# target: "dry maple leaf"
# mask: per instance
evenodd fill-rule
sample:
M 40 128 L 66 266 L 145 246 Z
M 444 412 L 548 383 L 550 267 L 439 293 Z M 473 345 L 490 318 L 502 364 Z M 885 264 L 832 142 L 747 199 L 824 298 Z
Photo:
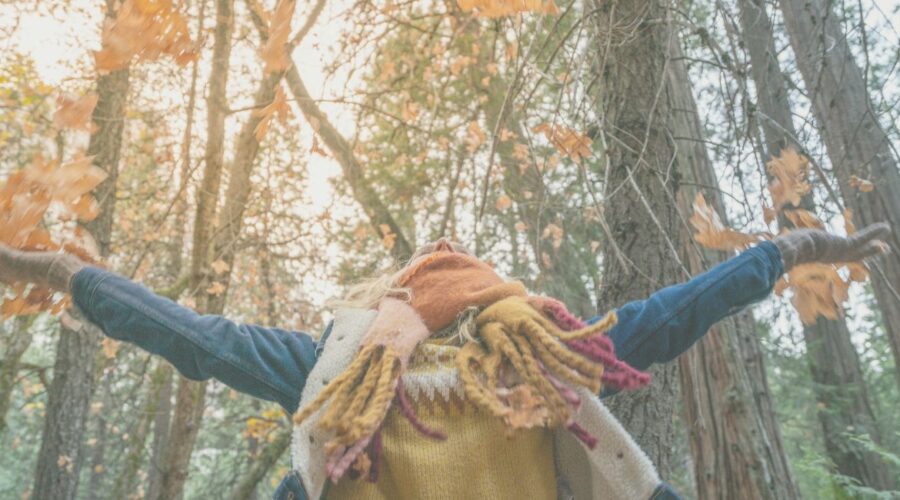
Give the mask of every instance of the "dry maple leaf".
M 83 130 L 91 133 L 96 129 L 91 120 L 92 113 L 98 101 L 99 95 L 93 92 L 90 92 L 80 97 L 69 95 L 62 95 L 57 98 L 58 107 L 53 117 L 53 126 L 59 129 L 64 128 L 68 128 L 76 130 Z
M 222 260 L 223 259 L 219 259 L 210 264 L 210 266 L 216 274 L 222 274 L 229 269 L 229 265 Z
M 379 227 L 382 237 L 382 242 L 386 249 L 390 250 L 394 247 L 397 235 L 392 231 L 389 225 L 385 224 L 380 224 Z
M 98 253 L 95 244 L 89 234 L 80 227 L 61 234 L 59 240 L 55 239 L 42 223 L 52 202 L 60 207 L 58 220 L 77 219 L 89 220 L 97 216 L 98 210 L 90 191 L 106 178 L 105 172 L 91 164 L 90 158 L 79 155 L 74 161 L 60 166 L 56 161 L 46 162 L 38 155 L 29 166 L 12 174 L 0 188 L 0 243 L 23 250 L 48 251 L 63 249 L 89 262 L 96 262 Z M 51 289 L 31 286 L 26 292 L 26 285 L 13 286 L 14 297 L 5 300 L 0 309 L 3 317 L 35 313 L 47 310 L 56 313 L 61 312 L 68 303 L 65 297 L 56 301 Z
M 118 351 L 120 344 L 119 342 L 109 337 L 105 337 L 101 342 L 102 351 L 104 355 L 107 359 L 114 359 Z
M 255 136 L 257 141 L 261 142 L 267 131 L 272 119 L 276 117 L 284 125 L 290 115 L 290 108 L 285 94 L 280 84 L 275 90 L 275 94 L 272 102 L 268 105 L 255 112 L 262 117 L 255 129 Z
M 774 205 L 773 210 L 777 211 L 788 204 L 799 206 L 801 198 L 807 194 L 811 188 L 806 179 L 809 171 L 809 160 L 792 148 L 787 148 L 778 156 L 769 161 L 766 168 L 772 179 L 769 184 L 769 190 Z
M 205 291 L 211 295 L 217 295 L 215 296 L 222 295 L 226 291 L 226 287 L 220 282 L 216 281 L 211 284 Z
M 793 293 L 792 304 L 797 311 L 802 322 L 807 325 L 815 324 L 819 315 L 834 321 L 843 315 L 843 304 L 848 298 L 849 283 L 844 281 L 837 272 L 837 268 L 833 265 L 816 263 L 798 265 L 789 271 L 787 281 Z
M 571 158 L 577 163 L 581 163 L 581 158 L 588 157 L 592 154 L 592 139 L 569 128 L 556 124 L 543 123 L 534 127 L 532 130 L 536 133 L 542 133 L 560 153 Z
M 269 36 L 265 44 L 260 51 L 260 55 L 264 62 L 266 74 L 278 73 L 287 69 L 291 62 L 289 55 L 288 46 L 292 19 L 296 4 L 295 0 L 278 0 L 274 12 L 269 16 Z
M 534 12 L 546 14 L 558 14 L 559 10 L 553 0 L 457 0 L 459 7 L 465 12 L 472 12 L 479 17 L 494 18 L 511 16 L 517 14 L 529 12 Z
M 172 56 L 178 65 L 185 65 L 197 57 L 194 44 L 191 40 L 187 24 L 183 16 L 179 13 L 171 0 L 125 0 L 120 6 L 114 20 L 107 19 L 103 30 L 101 50 L 95 53 L 95 61 L 97 69 L 101 74 L 126 67 L 133 59 L 152 60 L 157 59 L 164 54 Z
M 872 192 L 875 188 L 874 183 L 868 180 L 860 178 L 856 175 L 852 175 L 849 180 L 849 185 L 856 188 L 860 191 L 865 193 Z
M 495 206 L 499 211 L 504 211 L 508 209 L 512 205 L 512 201 L 509 197 L 505 195 L 501 195 L 496 201 Z
M 825 229 L 824 223 L 820 220 L 812 213 L 803 209 L 797 209 L 793 210 L 784 210 L 783 212 L 787 219 L 797 228 L 813 228 L 823 230 Z
M 693 203 L 693 213 L 690 219 L 690 223 L 697 231 L 693 236 L 696 241 L 707 248 L 724 251 L 732 251 L 736 249 L 745 249 L 757 241 L 757 237 L 736 231 L 725 226 L 714 209 L 708 205 L 702 193 L 698 193 Z

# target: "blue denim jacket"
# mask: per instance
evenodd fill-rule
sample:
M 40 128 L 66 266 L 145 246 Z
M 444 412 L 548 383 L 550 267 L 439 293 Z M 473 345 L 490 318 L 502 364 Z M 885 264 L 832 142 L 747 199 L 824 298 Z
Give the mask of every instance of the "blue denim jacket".
M 234 389 L 264 400 L 278 402 L 289 414 L 296 411 L 305 381 L 328 334 L 328 328 L 318 344 L 306 333 L 232 322 L 220 316 L 202 315 L 159 296 L 142 286 L 111 272 L 88 266 L 76 274 L 72 282 L 72 299 L 86 317 L 110 337 L 132 343 L 171 362 L 183 376 L 195 380 L 216 378 Z M 639 369 L 645 369 L 653 364 L 670 361 L 690 347 L 716 322 L 768 296 L 783 271 L 781 256 L 775 244 L 764 242 L 684 283 L 660 289 L 647 299 L 629 303 L 616 310 L 620 321 L 609 333 L 619 358 Z M 276 498 L 306 499 L 306 495 L 295 475 L 289 474 L 278 488 Z M 653 498 L 671 498 L 663 490 Z

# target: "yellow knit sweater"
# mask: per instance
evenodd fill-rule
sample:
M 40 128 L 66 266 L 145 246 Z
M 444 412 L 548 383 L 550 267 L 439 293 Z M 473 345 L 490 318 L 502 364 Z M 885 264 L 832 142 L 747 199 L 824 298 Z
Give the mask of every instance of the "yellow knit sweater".
M 404 383 L 420 420 L 428 426 L 446 432 L 447 441 L 436 441 L 423 436 L 394 408 L 385 419 L 382 432 L 383 452 L 379 478 L 376 483 L 345 478 L 326 490 L 325 497 L 329 500 L 461 499 L 478 498 L 505 499 L 555 499 L 557 494 L 552 432 L 544 428 L 517 431 L 511 434 L 502 421 L 465 402 L 453 362 L 458 348 L 425 343 L 419 346 L 404 377 Z

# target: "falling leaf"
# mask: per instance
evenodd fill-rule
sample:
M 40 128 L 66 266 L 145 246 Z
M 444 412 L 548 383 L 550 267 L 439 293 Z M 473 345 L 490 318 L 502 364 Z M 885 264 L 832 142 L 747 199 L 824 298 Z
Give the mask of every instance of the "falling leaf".
M 777 211 L 788 204 L 799 206 L 802 197 L 809 193 L 811 187 L 806 179 L 809 171 L 809 160 L 792 148 L 787 148 L 778 156 L 769 161 L 767 165 L 767 170 L 772 178 L 769 184 L 769 190 L 774 205 L 773 210 Z
M 809 211 L 801 209 L 797 209 L 795 210 L 784 210 L 784 214 L 789 221 L 797 228 L 813 228 L 823 230 L 825 229 L 824 223 Z
M 469 123 L 467 129 L 466 142 L 469 153 L 471 153 L 478 149 L 486 140 L 486 135 L 476 120 Z
M 53 117 L 53 125 L 57 128 L 67 128 L 92 132 L 94 127 L 91 121 L 91 117 L 94 109 L 98 101 L 98 94 L 90 92 L 80 97 L 68 95 L 59 96 L 57 99 L 58 108 Z
M 113 359 L 115 358 L 120 345 L 118 341 L 108 337 L 106 337 L 101 341 L 101 345 L 104 356 L 108 359 Z
M 261 142 L 267 131 L 272 119 L 277 116 L 277 119 L 283 124 L 287 123 L 288 118 L 290 115 L 290 108 L 285 94 L 280 84 L 275 90 L 275 94 L 271 103 L 257 111 L 257 115 L 262 117 L 260 121 L 254 130 L 257 141 Z
M 856 188 L 860 191 L 865 193 L 872 192 L 875 188 L 874 183 L 868 180 L 860 178 L 856 175 L 852 175 L 849 180 L 849 185 Z
M 519 232 L 526 232 L 528 228 L 528 226 L 525 222 L 519 221 L 515 223 L 514 228 Z
M 555 15 L 560 11 L 553 0 L 457 0 L 459 7 L 465 12 L 473 12 L 476 16 L 490 18 L 506 17 L 529 12 Z
M 133 59 L 144 60 L 154 60 L 165 54 L 173 57 L 177 64 L 184 65 L 196 59 L 195 44 L 191 41 L 186 20 L 176 9 L 176 5 L 170 1 L 125 0 L 119 7 L 115 19 L 107 21 L 104 27 L 101 40 L 101 50 L 95 53 L 95 61 L 97 69 L 101 74 L 127 67 Z
M 504 211 L 508 209 L 512 204 L 511 199 L 505 195 L 501 195 L 497 200 L 495 206 L 499 211 Z
M 551 223 L 544 227 L 542 234 L 542 238 L 552 238 L 552 245 L 554 249 L 559 249 L 561 245 L 564 234 L 564 230 L 555 224 Z
M 69 474 L 73 473 L 74 468 L 74 464 L 71 458 L 67 455 L 60 455 L 57 460 L 57 464 L 59 468 L 64 470 Z
M 729 251 L 746 248 L 757 241 L 756 237 L 725 227 L 715 210 L 708 205 L 702 193 L 697 193 L 693 205 L 694 210 L 690 220 L 691 225 L 697 230 L 693 237 L 699 243 L 707 248 L 724 251 Z
M 815 324 L 819 315 L 834 321 L 843 315 L 843 303 L 847 300 L 849 284 L 840 277 L 835 266 L 826 264 L 815 263 L 798 265 L 788 273 L 788 282 L 793 294 L 792 303 L 799 315 L 802 322 L 807 325 Z
M 379 227 L 382 237 L 382 242 L 387 249 L 389 250 L 394 247 L 397 235 L 392 231 L 389 225 L 385 224 L 380 224 Z
M 269 37 L 259 53 L 265 64 L 265 73 L 270 74 L 286 70 L 290 65 L 290 59 L 288 46 L 291 29 L 291 22 L 295 8 L 296 0 L 278 0 L 274 11 L 269 17 Z
M 221 282 L 215 281 L 206 289 L 206 293 L 217 296 L 221 295 L 226 291 L 226 287 Z
M 222 274 L 229 269 L 229 265 L 222 260 L 223 259 L 219 259 L 210 264 L 210 266 L 216 274 Z
M 556 124 L 543 123 L 533 128 L 534 133 L 542 133 L 561 154 L 570 158 L 577 163 L 581 162 L 582 158 L 589 157 L 592 153 L 592 139 L 569 128 Z

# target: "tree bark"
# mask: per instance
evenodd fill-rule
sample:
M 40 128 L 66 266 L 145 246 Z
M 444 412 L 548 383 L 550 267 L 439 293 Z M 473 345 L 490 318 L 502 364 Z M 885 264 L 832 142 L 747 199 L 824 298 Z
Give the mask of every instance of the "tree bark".
M 291 427 L 277 430 L 274 439 L 267 444 L 260 453 L 252 462 L 251 466 L 240 479 L 238 483 L 231 492 L 229 496 L 230 500 L 241 500 L 249 498 L 253 495 L 258 484 L 264 479 L 266 475 L 288 448 L 291 441 Z
M 40 451 L 36 468 L 33 498 L 71 499 L 76 496 L 80 467 L 83 461 L 82 442 L 94 385 L 96 354 L 102 333 L 85 321 L 80 327 L 73 330 L 61 326 L 57 348 L 53 380 L 48 391 L 47 413 L 45 418 Z M 129 87 L 129 70 L 125 68 L 99 77 L 97 87 L 99 99 L 91 118 L 98 128 L 91 136 L 87 154 L 94 157 L 94 164 L 106 171 L 109 177 L 94 190 L 100 206 L 100 215 L 84 226 L 98 244 L 101 256 L 109 253 L 116 194 L 116 182 L 124 125 L 126 103 Z
M 599 1 L 591 2 L 596 13 L 592 22 L 592 44 L 596 50 L 592 71 L 599 84 L 597 114 L 602 120 L 602 136 L 608 161 L 605 214 L 614 242 L 631 262 L 625 267 L 616 256 L 610 241 L 605 241 L 604 282 L 599 301 L 600 310 L 615 308 L 631 301 L 645 298 L 658 289 L 684 279 L 677 249 L 681 248 L 681 235 L 677 231 L 667 234 L 668 230 L 680 226 L 675 201 L 679 189 L 677 175 L 672 175 L 671 165 L 676 159 L 675 148 L 669 137 L 665 121 L 672 112 L 672 103 L 665 93 L 667 53 L 675 38 L 667 16 L 669 6 L 662 0 L 643 0 L 607 3 Z M 652 367 L 653 383 L 646 389 L 621 393 L 609 399 L 609 407 L 652 460 L 663 478 L 670 475 L 675 436 L 674 409 L 678 391 L 677 364 Z
M 864 77 L 854 58 L 835 13 L 822 0 L 784 0 L 780 2 L 789 39 L 829 156 L 844 204 L 853 210 L 856 225 L 860 226 L 882 221 L 889 222 L 894 229 L 890 244 L 895 252 L 878 260 L 872 271 L 872 283 L 896 366 L 900 367 L 900 261 L 900 174 L 898 161 L 889 138 L 879 122 L 868 94 Z M 873 193 L 864 193 L 851 186 L 848 179 L 853 175 L 872 181 L 876 187 Z M 900 385 L 900 368 L 895 373 Z
M 6 427 L 5 417 L 9 410 L 12 396 L 16 383 L 20 359 L 31 344 L 32 336 L 30 329 L 34 316 L 21 316 L 12 321 L 12 331 L 6 335 L 7 344 L 0 370 L 0 434 L 5 431 Z
M 874 442 L 880 443 L 880 433 L 868 396 L 858 354 L 851 341 L 849 328 L 843 319 L 833 321 L 820 317 L 816 324 L 803 326 L 808 361 L 819 406 L 818 415 L 822 427 L 826 451 L 838 472 L 873 488 L 888 489 L 893 487 L 893 481 L 883 459 L 853 440 L 847 434 L 868 434 Z M 846 202 L 852 206 L 867 203 L 867 208 L 882 208 L 875 197 L 859 195 L 846 185 L 849 175 L 845 161 L 873 162 L 875 151 L 864 152 L 866 156 L 844 157 L 839 151 L 860 153 L 859 144 L 850 134 L 848 118 L 834 115 L 834 107 L 846 107 L 850 96 L 831 86 L 843 79 L 863 95 L 854 97 L 864 106 L 865 88 L 848 48 L 844 44 L 843 58 L 835 59 L 826 52 L 810 52 L 813 48 L 805 45 L 798 49 L 795 45 L 798 63 L 811 96 L 815 114 L 822 127 L 822 133 Z M 759 110 L 766 119 L 761 120 L 768 154 L 773 157 L 785 146 L 797 146 L 786 82 L 775 57 L 772 29 L 764 4 L 755 0 L 742 0 L 740 4 L 742 24 L 751 60 L 752 75 L 757 89 Z M 788 1 L 784 3 L 786 25 L 792 40 L 803 34 L 816 37 L 827 36 L 824 32 L 814 35 L 817 22 L 813 14 L 819 6 L 815 0 L 802 8 Z M 876 297 L 883 312 L 888 335 L 895 336 L 893 318 L 900 319 L 896 313 L 900 298 L 892 300 L 878 276 L 874 276 Z M 864 110 L 856 115 L 853 133 L 860 131 L 868 138 L 867 146 L 880 141 L 866 133 L 868 125 L 881 132 L 876 120 Z M 848 74 L 839 76 L 824 68 L 833 64 L 845 64 Z M 888 161 L 892 159 L 886 135 L 882 134 L 883 148 L 881 152 Z M 813 198 L 809 194 L 801 202 L 801 208 L 814 211 Z M 900 268 L 900 262 L 887 261 L 887 271 Z M 899 176 L 895 162 L 881 167 L 893 170 L 893 177 Z M 832 19 L 817 29 L 836 29 Z M 837 79 L 812 77 L 811 71 Z M 790 226 L 782 217 L 778 222 L 782 228 Z M 821 68 L 815 70 L 815 63 L 824 57 Z M 823 98 L 833 103 L 824 108 Z M 892 340 L 895 357 L 898 352 Z M 835 50 L 844 42 L 842 37 Z M 900 190 L 900 177 L 896 185 Z
M 761 345 L 752 312 L 748 311 L 719 322 L 691 349 L 679 358 L 682 399 L 689 435 L 698 499 L 791 499 L 800 497 L 784 448 L 768 385 Z M 702 192 L 716 208 L 723 221 L 728 224 L 714 168 L 706 150 L 703 130 L 680 45 L 675 43 L 669 64 L 668 79 L 673 107 L 672 132 L 678 152 L 677 164 L 685 182 L 679 191 L 679 205 L 685 217 L 691 213 L 694 196 L 701 189 L 694 186 L 713 186 Z M 682 223 L 685 260 L 695 275 L 728 258 L 727 254 L 704 249 L 692 241 L 691 229 Z

